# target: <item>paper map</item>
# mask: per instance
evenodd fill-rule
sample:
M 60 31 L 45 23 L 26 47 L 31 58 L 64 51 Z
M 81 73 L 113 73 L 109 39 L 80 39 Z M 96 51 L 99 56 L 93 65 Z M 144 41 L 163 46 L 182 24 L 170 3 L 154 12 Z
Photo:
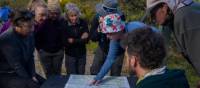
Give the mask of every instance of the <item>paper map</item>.
M 108 76 L 104 77 L 104 79 L 102 83 L 101 83 L 97 86 L 89 86 L 89 82 L 91 82 L 93 80 L 94 76 L 88 75 L 71 75 L 66 85 L 65 84 L 65 88 L 130 88 L 128 81 L 126 77 L 114 77 Z

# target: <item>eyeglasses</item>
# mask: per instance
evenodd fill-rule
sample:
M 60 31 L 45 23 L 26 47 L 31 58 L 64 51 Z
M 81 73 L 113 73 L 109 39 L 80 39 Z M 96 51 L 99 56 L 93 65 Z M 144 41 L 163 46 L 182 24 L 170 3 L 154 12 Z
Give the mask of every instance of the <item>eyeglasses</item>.
M 103 9 L 107 12 L 113 12 L 117 10 L 115 9 L 110 9 L 104 6 L 103 5 Z

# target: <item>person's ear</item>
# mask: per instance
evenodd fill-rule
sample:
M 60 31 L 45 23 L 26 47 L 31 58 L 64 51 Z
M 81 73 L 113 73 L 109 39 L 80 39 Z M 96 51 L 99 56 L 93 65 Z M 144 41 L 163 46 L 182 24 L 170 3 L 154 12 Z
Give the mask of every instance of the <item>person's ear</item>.
M 20 32 L 21 30 L 22 29 L 18 26 L 15 26 L 15 30 L 16 32 Z
M 131 56 L 130 59 L 130 63 L 131 67 L 136 67 L 137 65 L 137 63 L 136 56 Z

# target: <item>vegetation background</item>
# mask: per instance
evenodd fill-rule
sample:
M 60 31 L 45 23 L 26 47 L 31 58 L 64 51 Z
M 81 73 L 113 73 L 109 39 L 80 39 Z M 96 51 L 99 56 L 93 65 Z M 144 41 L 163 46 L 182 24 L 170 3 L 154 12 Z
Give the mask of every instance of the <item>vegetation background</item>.
M 190 87 L 192 88 L 196 88 L 198 81 L 200 81 L 200 77 L 199 77 L 191 66 L 181 55 L 177 53 L 176 47 L 172 39 L 168 47 L 168 55 L 166 59 L 166 63 L 169 67 L 170 69 L 173 68 L 184 69 L 186 73 L 186 75 L 190 84 Z M 138 20 L 144 15 L 145 7 L 145 1 L 147 0 L 119 0 L 120 4 L 120 9 L 125 13 L 127 22 L 131 21 Z M 81 10 L 81 11 L 83 15 L 82 17 L 86 19 L 90 23 L 95 13 L 95 5 L 100 2 L 102 2 L 102 0 L 62 0 L 61 6 L 64 7 L 65 3 L 72 2 L 77 4 Z M 26 7 L 28 2 L 31 0 L 0 0 L 0 6 L 8 5 L 12 7 L 13 8 L 17 8 Z M 93 58 L 93 52 L 97 46 L 97 44 L 92 42 L 91 42 L 87 45 L 88 53 L 88 61 L 89 65 L 87 66 L 86 67 L 87 71 L 86 74 L 89 74 L 89 69 L 88 69 L 92 62 Z M 123 75 L 127 75 L 128 74 L 128 70 L 125 65 L 123 69 Z M 37 68 L 37 69 L 41 69 L 41 67 L 38 61 Z M 200 0 L 196 0 L 194 1 L 200 2 Z M 63 73 L 65 73 L 64 71 Z M 42 72 L 41 73 L 42 75 Z

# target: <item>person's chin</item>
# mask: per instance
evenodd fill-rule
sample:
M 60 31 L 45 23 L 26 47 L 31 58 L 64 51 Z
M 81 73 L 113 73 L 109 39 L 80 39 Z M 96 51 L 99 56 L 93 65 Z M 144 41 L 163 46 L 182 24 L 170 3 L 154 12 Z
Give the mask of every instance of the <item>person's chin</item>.
M 39 23 L 41 24 L 46 20 L 40 20 Z
M 49 18 L 53 21 L 56 21 L 58 19 L 55 17 Z
M 32 34 L 31 33 L 31 32 L 27 33 L 26 33 L 21 36 L 26 37 Z

